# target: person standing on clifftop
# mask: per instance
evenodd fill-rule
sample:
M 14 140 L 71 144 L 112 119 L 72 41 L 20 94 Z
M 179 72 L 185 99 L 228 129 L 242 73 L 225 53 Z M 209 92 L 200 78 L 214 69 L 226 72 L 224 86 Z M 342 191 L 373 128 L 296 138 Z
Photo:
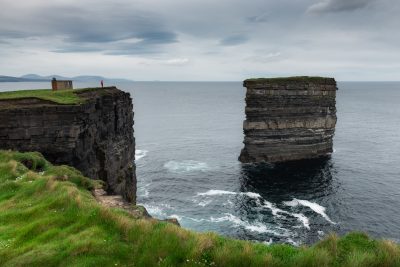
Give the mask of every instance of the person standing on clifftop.
M 101 81 L 101 87 L 103 88 L 104 87 L 104 83 L 102 79 Z

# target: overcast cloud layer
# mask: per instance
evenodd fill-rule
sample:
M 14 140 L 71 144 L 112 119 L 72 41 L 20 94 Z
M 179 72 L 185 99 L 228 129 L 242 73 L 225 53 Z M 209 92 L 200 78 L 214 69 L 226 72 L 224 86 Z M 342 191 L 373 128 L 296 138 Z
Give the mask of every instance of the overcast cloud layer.
M 28 73 L 35 73 L 44 75 L 57 74 L 68 76 L 91 74 L 140 80 L 240 80 L 251 77 L 299 75 L 315 75 L 332 76 L 340 80 L 400 80 L 400 0 L 200 0 L 52 0 L 32 0 L 26 1 L 0 0 L 0 75 L 17 76 Z

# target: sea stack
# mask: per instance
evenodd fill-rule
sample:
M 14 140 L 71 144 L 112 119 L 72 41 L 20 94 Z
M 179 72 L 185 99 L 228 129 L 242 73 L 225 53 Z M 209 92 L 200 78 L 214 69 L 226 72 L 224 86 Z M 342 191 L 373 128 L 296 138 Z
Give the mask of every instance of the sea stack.
M 244 146 L 238 159 L 244 163 L 262 162 L 275 163 L 323 157 L 329 156 L 333 150 L 333 138 L 337 119 L 336 114 L 336 96 L 337 86 L 334 78 L 312 77 L 289 77 L 287 78 L 271 78 L 249 79 L 244 81 L 244 85 L 247 89 L 246 98 L 246 119 L 243 126 L 245 135 Z
M 113 87 L 77 90 L 72 91 L 81 99 L 77 104 L 62 104 L 51 101 L 33 97 L 0 100 L 0 149 L 9 149 L 23 152 L 34 151 L 40 152 L 51 162 L 55 164 L 66 164 L 76 168 L 89 178 L 104 180 L 108 193 L 121 195 L 130 202 L 135 203 L 136 197 L 135 154 L 135 143 L 133 125 L 133 106 L 130 94 Z

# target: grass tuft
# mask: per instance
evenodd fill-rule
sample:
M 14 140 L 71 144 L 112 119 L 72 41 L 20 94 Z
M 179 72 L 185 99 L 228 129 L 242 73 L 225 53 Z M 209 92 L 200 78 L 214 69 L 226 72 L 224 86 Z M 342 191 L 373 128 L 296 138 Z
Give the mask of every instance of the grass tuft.
M 262 244 L 225 238 L 214 233 L 196 233 L 165 222 L 160 222 L 153 219 L 137 219 L 123 210 L 104 207 L 98 204 L 89 190 L 102 186 L 98 182 L 90 180 L 82 175 L 79 171 L 67 166 L 53 166 L 38 153 L 23 153 L 0 150 L 0 266 L 240 266 L 280 266 L 376 266 L 389 267 L 400 266 L 400 249 L 398 245 L 390 241 L 371 240 L 365 233 L 351 233 L 341 238 L 332 234 L 314 246 L 297 248 L 289 245 L 279 244 L 268 246 Z

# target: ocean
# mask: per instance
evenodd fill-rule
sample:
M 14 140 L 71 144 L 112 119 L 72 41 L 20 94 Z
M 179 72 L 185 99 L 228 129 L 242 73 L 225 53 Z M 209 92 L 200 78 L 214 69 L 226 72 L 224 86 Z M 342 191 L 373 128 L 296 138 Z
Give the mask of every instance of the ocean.
M 350 231 L 364 231 L 377 238 L 392 239 L 400 243 L 400 82 L 339 82 L 337 96 L 338 121 L 334 141 L 334 152 L 330 159 L 286 164 L 273 167 L 266 165 L 241 164 L 237 159 L 243 146 L 243 130 L 245 89 L 240 82 L 133 82 L 117 84 L 119 88 L 131 93 L 133 99 L 135 116 L 136 158 L 138 185 L 138 203 L 145 206 L 150 214 L 158 218 L 176 217 L 183 227 L 203 232 L 212 231 L 231 237 L 268 243 L 310 244 L 333 232 L 344 234 Z M 49 83 L 0 83 L 0 91 L 33 88 L 49 88 Z M 74 87 L 89 87 L 98 85 L 76 83 Z

